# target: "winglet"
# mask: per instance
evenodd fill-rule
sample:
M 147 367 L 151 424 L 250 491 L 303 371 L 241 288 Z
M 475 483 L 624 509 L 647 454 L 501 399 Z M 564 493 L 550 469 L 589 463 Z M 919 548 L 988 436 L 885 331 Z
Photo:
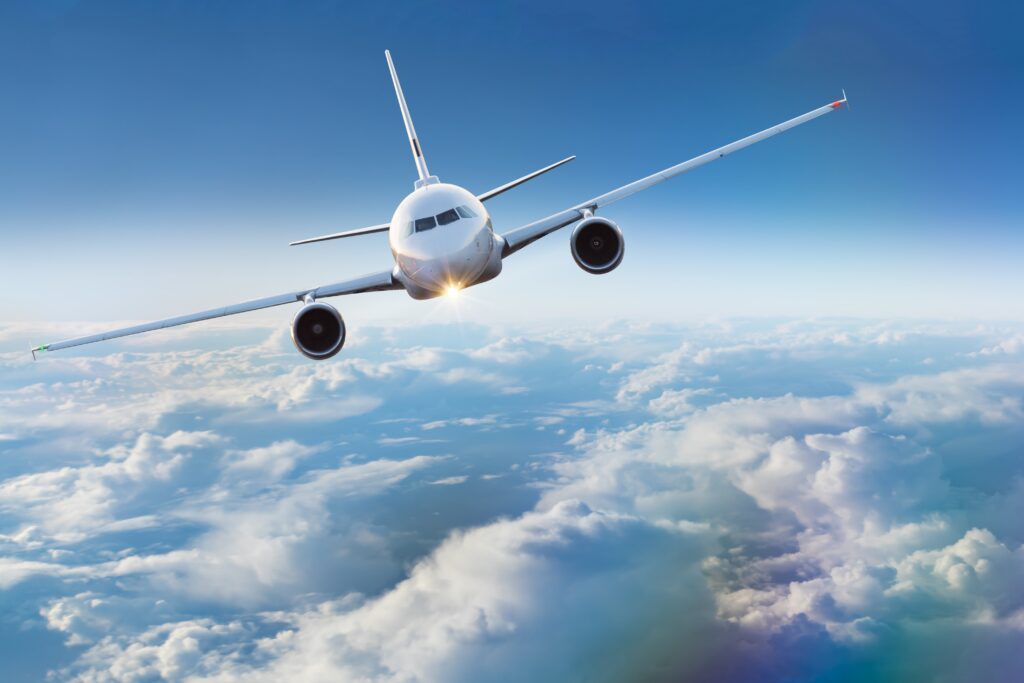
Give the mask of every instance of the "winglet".
M 838 109 L 841 105 L 846 104 L 847 109 L 849 110 L 849 106 L 846 94 L 844 88 L 842 91 L 842 98 L 838 100 L 832 102 L 829 106 L 833 109 Z
M 845 92 L 845 89 L 842 89 L 842 94 L 843 96 L 841 101 L 845 104 L 847 109 L 850 110 L 850 105 L 849 105 L 847 96 Z
M 49 345 L 39 345 L 31 349 L 32 356 L 34 361 L 38 359 L 36 356 L 37 352 L 41 353 L 47 351 Z

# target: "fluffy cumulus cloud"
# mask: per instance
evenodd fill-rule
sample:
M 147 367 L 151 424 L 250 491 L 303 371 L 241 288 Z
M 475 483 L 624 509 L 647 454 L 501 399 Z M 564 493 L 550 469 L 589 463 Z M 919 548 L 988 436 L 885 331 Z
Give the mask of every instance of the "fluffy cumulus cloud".
M 55 356 L 33 365 L 13 353 L 0 356 L 6 370 L 0 390 L 0 590 L 11 611 L 0 620 L 0 637 L 51 644 L 47 662 L 3 651 L 7 678 L 95 681 L 494 681 L 1013 680 L 1024 675 L 1024 379 L 1015 328 L 818 320 L 771 324 L 742 321 L 686 328 L 618 324 L 594 329 L 541 330 L 512 337 L 485 329 L 404 328 L 362 331 L 367 340 L 331 362 L 312 364 L 290 352 L 282 335 L 257 330 L 208 350 L 112 347 L 107 355 Z
M 147 516 L 129 517 L 117 513 L 131 507 L 131 499 L 168 484 L 194 449 L 217 443 L 221 439 L 210 432 L 187 432 L 177 431 L 164 438 L 144 431 L 131 444 L 120 444 L 101 453 L 99 462 L 16 476 L 0 482 L 0 507 L 22 518 L 27 523 L 15 532 L 13 538 L 22 540 L 25 545 L 41 544 L 44 540 L 73 541 L 105 531 L 124 530 L 129 527 L 148 524 L 151 520 Z
M 679 620 L 676 609 L 709 617 L 712 609 L 705 589 L 701 589 L 697 561 L 701 544 L 699 537 L 678 530 L 653 527 L 635 518 L 593 511 L 579 502 L 566 502 L 543 512 L 531 512 L 467 531 L 454 533 L 410 571 L 409 577 L 379 598 L 363 602 L 330 603 L 295 616 L 289 628 L 261 644 L 258 656 L 268 661 L 255 665 L 227 664 L 217 678 L 224 680 L 476 680 L 574 678 L 580 666 L 617 677 L 656 673 L 658 664 L 623 660 L 621 650 L 652 646 L 667 639 L 621 619 L 622 611 L 653 623 L 668 619 L 677 626 L 672 636 L 693 637 L 699 620 Z M 653 584 L 680 597 L 671 610 L 651 602 L 648 591 Z M 546 656 L 553 643 L 564 643 L 573 651 L 563 658 Z

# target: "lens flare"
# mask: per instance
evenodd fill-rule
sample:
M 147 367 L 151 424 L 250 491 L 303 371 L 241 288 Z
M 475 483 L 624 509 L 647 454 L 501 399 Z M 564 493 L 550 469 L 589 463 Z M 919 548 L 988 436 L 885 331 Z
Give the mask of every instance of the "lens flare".
M 453 299 L 456 298 L 461 290 L 461 287 L 456 283 L 452 283 L 447 285 L 445 289 L 445 295 L 449 298 Z

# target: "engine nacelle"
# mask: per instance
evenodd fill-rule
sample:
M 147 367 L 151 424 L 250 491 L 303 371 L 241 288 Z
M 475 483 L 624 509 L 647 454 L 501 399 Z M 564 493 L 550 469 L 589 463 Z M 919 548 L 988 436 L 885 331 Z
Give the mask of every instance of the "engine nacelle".
M 333 307 L 324 303 L 312 302 L 303 306 L 293 320 L 291 333 L 293 342 L 298 350 L 307 357 L 314 360 L 323 360 L 334 356 L 343 346 L 346 334 L 345 324 L 339 312 Z
M 624 253 L 624 237 L 618 225 L 607 218 L 590 216 L 579 223 L 573 231 L 570 242 L 572 256 L 579 267 L 592 274 L 603 274 L 612 271 L 621 263 Z

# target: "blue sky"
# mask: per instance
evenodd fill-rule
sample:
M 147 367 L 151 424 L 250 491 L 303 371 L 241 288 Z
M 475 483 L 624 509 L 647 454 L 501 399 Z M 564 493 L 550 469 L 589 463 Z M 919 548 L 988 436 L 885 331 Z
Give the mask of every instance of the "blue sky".
M 1021 9 L 999 3 L 571 4 L 434 5 L 246 2 L 8 2 L 0 5 L 0 284 L 7 294 L 0 303 L 0 680 L 92 683 L 342 681 L 384 683 L 490 681 L 802 682 L 1020 680 L 1024 675 L 1024 331 L 1020 181 Z M 382 235 L 289 250 L 288 240 L 387 220 L 415 175 L 382 54 L 391 48 L 433 173 L 481 191 L 573 153 L 579 160 L 490 203 L 501 231 L 829 102 L 845 87 L 853 106 L 611 207 L 629 242 L 623 266 L 608 276 L 587 276 L 572 263 L 565 234 L 552 235 L 509 260 L 501 277 L 449 301 L 416 302 L 397 291 L 338 300 L 350 333 L 340 355 L 314 364 L 290 345 L 287 308 L 30 358 L 29 344 L 344 278 L 385 266 L 390 258 Z
M 48 321 L 145 319 L 341 279 L 390 262 L 382 236 L 296 249 L 284 248 L 291 239 L 387 220 L 415 176 L 381 52 L 393 50 L 431 168 L 443 178 L 481 191 L 571 153 L 580 156 L 573 164 L 491 203 L 497 227 L 504 230 L 825 103 L 847 88 L 853 107 L 608 209 L 626 230 L 630 252 L 621 270 L 605 279 L 586 276 L 572 267 L 564 235 L 551 237 L 509 266 L 501 279 L 477 290 L 486 315 L 499 320 L 605 315 L 669 319 L 754 314 L 1020 318 L 1021 203 L 1019 181 L 1022 48 L 1014 33 L 1022 10 L 1009 3 L 793 3 L 781 7 L 740 3 L 644 5 L 601 4 L 387 5 L 256 3 L 12 3 L 0 8 L 0 81 L 7 103 L 0 112 L 3 259 L 4 319 Z M 421 316 L 423 307 L 395 294 L 344 304 L 353 314 L 377 322 Z

